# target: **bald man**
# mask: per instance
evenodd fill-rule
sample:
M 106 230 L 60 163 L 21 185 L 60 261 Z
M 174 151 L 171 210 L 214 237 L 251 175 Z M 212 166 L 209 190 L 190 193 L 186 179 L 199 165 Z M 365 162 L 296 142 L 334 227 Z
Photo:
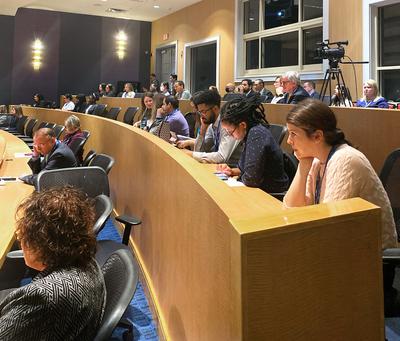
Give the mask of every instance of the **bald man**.
M 48 170 L 65 168 L 77 166 L 77 161 L 73 153 L 69 147 L 57 140 L 53 129 L 47 128 L 43 128 L 36 131 L 33 138 L 33 156 L 28 162 L 33 174 L 19 178 L 26 183 L 31 185 L 35 185 L 39 173 L 44 170 Z

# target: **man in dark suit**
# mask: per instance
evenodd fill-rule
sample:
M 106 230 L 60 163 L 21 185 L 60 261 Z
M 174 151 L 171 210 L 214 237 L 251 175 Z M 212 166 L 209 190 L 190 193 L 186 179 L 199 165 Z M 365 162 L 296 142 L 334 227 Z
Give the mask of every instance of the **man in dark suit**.
M 303 88 L 309 93 L 310 97 L 317 99 L 319 99 L 319 95 L 320 96 L 318 92 L 317 93 L 315 89 L 316 87 L 316 83 L 313 81 L 305 81 L 303 84 Z
M 26 183 L 32 185 L 36 185 L 37 176 L 41 171 L 46 170 L 58 169 L 72 167 L 77 167 L 77 161 L 71 149 L 60 141 L 57 140 L 53 129 L 47 128 L 43 128 L 36 131 L 33 138 L 34 142 L 33 151 L 33 156 L 28 162 L 33 174 L 19 178 Z M 40 159 L 42 155 L 44 159 Z
M 253 81 L 250 79 L 243 79 L 239 88 L 240 89 L 240 93 L 247 97 L 248 98 L 249 98 L 259 94 L 252 89 L 253 85 Z
M 261 79 L 256 79 L 254 82 L 254 91 L 259 93 L 260 95 L 261 101 L 264 103 L 270 103 L 272 99 L 274 96 L 271 91 L 267 90 L 265 87 L 264 81 Z
M 277 103 L 290 104 L 296 104 L 300 102 L 305 99 L 310 97 L 306 90 L 300 85 L 300 78 L 298 73 L 294 71 L 289 71 L 284 74 L 281 78 L 281 83 L 285 94 L 283 99 Z

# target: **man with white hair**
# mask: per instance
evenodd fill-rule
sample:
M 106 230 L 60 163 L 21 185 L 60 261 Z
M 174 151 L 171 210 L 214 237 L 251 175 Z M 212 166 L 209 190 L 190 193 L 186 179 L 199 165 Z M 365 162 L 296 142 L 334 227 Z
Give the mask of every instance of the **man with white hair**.
M 283 99 L 278 103 L 289 104 L 296 104 L 305 99 L 310 97 L 307 91 L 301 86 L 300 81 L 300 77 L 298 73 L 294 71 L 290 71 L 281 76 L 281 82 L 282 86 L 285 94 Z

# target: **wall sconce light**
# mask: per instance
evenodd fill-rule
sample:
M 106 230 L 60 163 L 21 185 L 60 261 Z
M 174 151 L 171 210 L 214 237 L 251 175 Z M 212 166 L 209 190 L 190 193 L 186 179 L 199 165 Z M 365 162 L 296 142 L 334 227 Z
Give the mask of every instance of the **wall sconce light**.
M 115 38 L 116 40 L 116 53 L 118 57 L 120 60 L 124 59 L 126 53 L 127 43 L 128 38 L 124 31 L 119 31 Z
M 42 62 L 42 54 L 44 47 L 44 46 L 40 39 L 36 39 L 33 44 L 32 47 L 32 61 L 33 69 L 35 70 L 39 70 L 41 66 Z

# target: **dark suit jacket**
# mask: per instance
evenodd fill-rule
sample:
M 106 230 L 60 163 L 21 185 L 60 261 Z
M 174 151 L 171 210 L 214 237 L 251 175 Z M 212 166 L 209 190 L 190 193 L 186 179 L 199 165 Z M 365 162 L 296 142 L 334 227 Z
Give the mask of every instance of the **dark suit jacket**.
M 264 88 L 259 94 L 260 94 L 261 100 L 264 103 L 270 103 L 272 100 L 274 96 L 271 91 L 268 90 Z
M 25 182 L 32 185 L 36 185 L 37 176 L 41 171 L 46 170 L 59 169 L 63 168 L 76 167 L 77 165 L 77 161 L 73 153 L 68 146 L 58 140 L 50 153 L 41 161 L 40 157 L 32 157 L 28 162 L 28 164 L 32 170 L 33 174 L 20 178 Z
M 96 104 L 92 104 L 94 105 L 87 105 L 89 106 L 85 109 L 85 113 L 90 114 L 94 114 L 94 111 L 96 107 Z M 86 111 L 87 109 L 87 113 Z
M 279 101 L 279 103 L 290 104 L 296 104 L 300 102 L 305 99 L 310 97 L 308 93 L 303 87 L 299 86 L 293 93 L 291 96 L 289 93 L 286 93 L 282 101 Z

